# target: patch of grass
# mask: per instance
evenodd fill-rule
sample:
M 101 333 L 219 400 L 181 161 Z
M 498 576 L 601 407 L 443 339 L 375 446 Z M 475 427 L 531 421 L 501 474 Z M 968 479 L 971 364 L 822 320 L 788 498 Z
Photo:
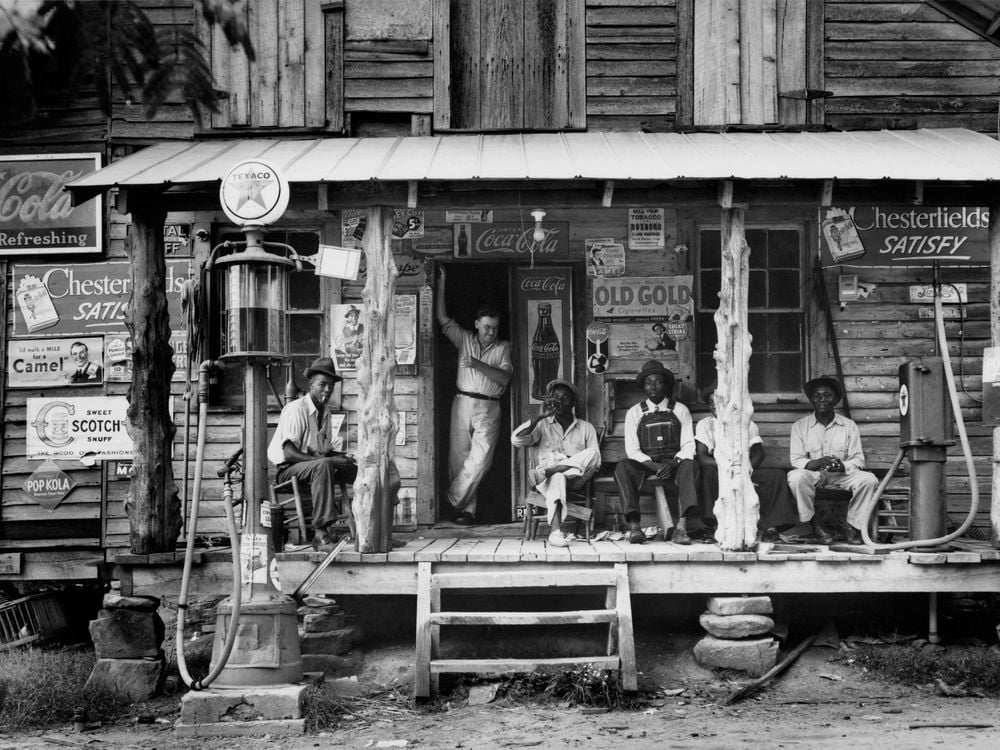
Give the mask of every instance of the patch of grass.
M 909 685 L 936 684 L 938 680 L 950 685 L 964 684 L 965 689 L 978 690 L 992 696 L 1000 695 L 1000 658 L 983 648 L 963 649 L 948 649 L 939 653 L 928 652 L 901 645 L 880 646 L 858 645 L 853 652 L 855 663 L 865 668 L 871 673 L 884 679 Z
M 76 708 L 83 707 L 88 721 L 106 721 L 121 715 L 128 703 L 106 691 L 84 691 L 84 686 L 97 659 L 92 652 L 46 650 L 33 647 L 0 652 L 0 679 L 5 683 L 7 694 L 0 716 L 0 727 L 5 731 L 17 731 L 70 723 Z
M 311 733 L 348 726 L 352 728 L 361 728 L 387 718 L 408 718 L 415 715 L 410 698 L 396 689 L 387 690 L 370 695 L 347 698 L 335 695 L 332 689 L 325 685 L 310 685 L 303 693 L 303 714 L 307 731 Z

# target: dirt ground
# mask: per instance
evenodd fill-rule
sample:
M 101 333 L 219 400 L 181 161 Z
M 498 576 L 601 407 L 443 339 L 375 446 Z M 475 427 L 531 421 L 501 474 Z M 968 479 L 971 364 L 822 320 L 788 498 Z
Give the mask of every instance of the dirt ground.
M 72 747 L 117 750 L 302 750 L 331 747 L 506 748 L 679 748 L 798 747 L 811 749 L 884 747 L 899 750 L 948 746 L 971 750 L 1000 748 L 1000 700 L 977 697 L 943 697 L 935 686 L 912 688 L 873 679 L 834 648 L 813 647 L 759 695 L 727 708 L 722 703 L 747 680 L 730 680 L 697 666 L 690 651 L 693 636 L 644 637 L 637 642 L 642 693 L 647 703 L 637 711 L 587 712 L 577 707 L 507 699 L 471 706 L 464 690 L 456 690 L 451 700 L 430 709 L 415 709 L 399 699 L 381 711 L 373 701 L 342 718 L 337 729 L 292 738 L 270 737 L 178 738 L 171 727 L 179 711 L 179 698 L 165 698 L 142 708 L 157 715 L 156 724 L 128 722 L 76 734 L 71 726 L 24 735 L 0 735 L 0 750 Z M 360 682 L 374 690 L 412 685 L 413 648 L 404 644 L 367 652 Z M 964 725 L 986 724 L 990 727 L 972 728 Z

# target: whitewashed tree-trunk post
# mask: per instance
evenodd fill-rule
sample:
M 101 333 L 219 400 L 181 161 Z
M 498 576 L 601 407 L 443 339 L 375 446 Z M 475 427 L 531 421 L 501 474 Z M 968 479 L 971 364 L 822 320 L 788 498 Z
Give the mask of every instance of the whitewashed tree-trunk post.
M 358 552 L 388 552 L 391 548 L 391 534 L 397 477 L 394 460 L 397 413 L 394 397 L 394 376 L 395 364 L 393 308 L 395 287 L 398 274 L 391 247 L 392 209 L 382 206 L 368 207 L 367 226 L 363 241 L 366 263 L 366 281 L 363 293 L 363 321 L 362 352 L 358 362 L 357 382 L 359 391 L 357 408 L 358 428 L 357 454 L 358 474 L 354 486 L 353 510 L 357 527 Z
M 749 427 L 753 413 L 747 382 L 752 348 L 747 323 L 750 248 L 746 244 L 744 228 L 744 208 L 723 208 L 722 213 L 722 264 L 720 303 L 714 317 L 717 329 L 718 341 L 714 354 L 718 380 L 714 398 L 714 407 L 717 415 L 715 458 L 718 466 L 719 496 L 713 509 L 718 522 L 717 539 L 723 550 L 748 550 L 755 544 L 759 510 L 758 496 L 750 478 L 751 468 L 749 457 Z

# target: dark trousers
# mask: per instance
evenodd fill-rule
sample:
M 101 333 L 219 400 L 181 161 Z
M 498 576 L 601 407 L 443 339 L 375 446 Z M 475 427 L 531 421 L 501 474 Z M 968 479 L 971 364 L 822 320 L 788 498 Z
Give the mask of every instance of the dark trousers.
M 353 483 L 357 474 L 357 465 L 344 465 L 338 466 L 333 458 L 317 458 L 317 459 L 285 465 L 277 473 L 277 482 L 283 482 L 295 476 L 309 484 L 312 503 L 312 529 L 324 529 L 336 520 L 335 493 L 336 486 L 341 483 Z
M 689 519 L 687 526 L 688 531 L 697 531 L 703 526 L 698 509 L 698 498 L 696 490 L 696 466 L 694 460 L 681 460 L 670 479 L 661 480 L 668 495 L 676 494 L 678 505 L 678 515 Z M 638 522 L 640 518 L 639 494 L 644 480 L 654 475 L 641 463 L 631 459 L 622 459 L 616 466 L 614 476 L 624 506 L 626 522 Z
M 785 470 L 772 468 L 758 468 L 751 473 L 751 480 L 756 487 L 760 506 L 760 517 L 757 528 L 764 530 L 773 527 L 777 528 L 797 524 L 799 520 L 796 502 L 787 484 L 787 474 Z M 718 466 L 714 464 L 700 464 L 700 501 L 705 520 L 714 525 L 715 521 L 713 509 L 719 493 Z

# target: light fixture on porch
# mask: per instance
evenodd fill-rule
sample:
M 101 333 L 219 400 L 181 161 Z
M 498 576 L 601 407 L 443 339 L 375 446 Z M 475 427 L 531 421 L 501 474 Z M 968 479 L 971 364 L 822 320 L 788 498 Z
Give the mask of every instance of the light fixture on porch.
M 532 238 L 535 243 L 540 243 L 544 241 L 546 234 L 546 232 L 542 225 L 542 222 L 547 212 L 543 209 L 537 208 L 530 212 L 535 221 L 535 227 L 533 231 Z

